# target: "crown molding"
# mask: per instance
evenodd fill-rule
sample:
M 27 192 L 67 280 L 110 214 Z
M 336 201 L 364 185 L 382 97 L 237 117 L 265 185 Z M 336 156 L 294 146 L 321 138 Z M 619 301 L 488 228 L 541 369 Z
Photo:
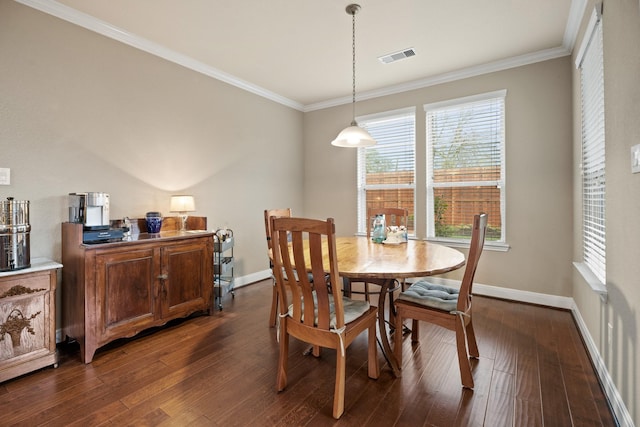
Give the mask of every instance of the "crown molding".
M 370 91 L 362 92 L 357 95 L 357 100 L 361 101 L 423 88 L 490 73 L 518 67 L 548 60 L 570 55 L 571 51 L 563 47 L 558 47 L 541 51 L 509 58 L 480 65 L 437 75 L 401 84 Z M 343 97 L 317 103 L 306 105 L 303 111 L 308 112 L 350 103 L 353 99 L 350 97 Z
M 162 58 L 244 90 L 286 106 L 302 111 L 304 106 L 299 103 L 217 69 L 185 55 L 179 53 L 108 23 L 52 0 L 14 0 L 17 2 L 82 27 L 89 30 L 118 41 L 151 54 Z
M 288 107 L 304 112 L 308 112 L 351 103 L 353 97 L 347 96 L 305 105 L 270 91 L 196 60 L 86 14 L 53 0 L 13 0 L 17 2 L 128 45 L 221 81 Z M 358 94 L 357 100 L 366 100 L 400 93 L 517 67 L 571 55 L 586 5 L 586 0 L 572 0 L 562 46 L 441 74 L 401 84 L 365 92 Z
M 587 4 L 587 0 L 572 0 L 571 2 L 568 20 L 563 40 L 563 46 L 570 51 L 573 51 L 577 38 L 581 23 L 585 13 Z

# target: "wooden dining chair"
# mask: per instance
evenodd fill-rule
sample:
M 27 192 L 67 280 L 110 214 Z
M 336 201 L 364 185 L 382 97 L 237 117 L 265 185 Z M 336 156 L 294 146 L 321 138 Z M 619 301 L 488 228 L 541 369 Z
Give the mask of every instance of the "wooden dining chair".
M 273 265 L 271 253 L 272 249 L 271 226 L 270 219 L 272 216 L 279 217 L 292 217 L 292 212 L 291 208 L 280 208 L 278 209 L 268 209 L 264 210 L 264 217 L 266 237 L 269 260 L 269 268 L 273 269 Z M 277 316 L 278 292 L 275 280 L 275 276 L 272 275 L 273 281 L 272 301 L 269 322 L 269 327 L 275 327 Z
M 344 411 L 346 364 L 346 352 L 349 345 L 364 331 L 368 330 L 368 376 L 376 380 L 379 376 L 379 369 L 376 342 L 377 309 L 365 301 L 358 301 L 343 297 L 339 279 L 334 220 L 330 218 L 325 221 L 315 219 L 272 217 L 271 222 L 274 271 L 279 299 L 279 327 L 278 332 L 280 349 L 276 381 L 276 390 L 281 391 L 287 386 L 287 370 L 290 335 L 314 346 L 314 356 L 320 356 L 320 347 L 336 349 L 336 367 L 333 412 L 332 416 L 338 420 Z M 306 270 L 313 278 L 312 284 L 307 274 L 295 274 Z M 328 266 L 324 262 L 324 253 L 328 253 Z
M 472 322 L 472 286 L 479 259 L 483 249 L 487 224 L 487 214 L 482 213 L 474 216 L 472 235 L 464 275 L 459 289 L 433 284 L 425 280 L 418 281 L 411 285 L 406 291 L 401 293 L 395 302 L 396 312 L 396 330 L 401 330 L 405 318 L 413 319 L 411 336 L 412 342 L 418 342 L 419 336 L 418 321 L 425 321 L 455 331 L 457 352 L 462 384 L 466 388 L 474 388 L 474 382 L 471 370 L 470 357 L 479 358 L 479 353 Z M 402 336 L 397 334 L 394 345 L 394 354 L 399 367 L 402 368 Z
M 367 212 L 367 237 L 371 239 L 371 228 L 373 221 L 377 215 L 385 215 L 386 226 L 405 226 L 408 230 L 408 210 L 403 208 L 369 208 Z

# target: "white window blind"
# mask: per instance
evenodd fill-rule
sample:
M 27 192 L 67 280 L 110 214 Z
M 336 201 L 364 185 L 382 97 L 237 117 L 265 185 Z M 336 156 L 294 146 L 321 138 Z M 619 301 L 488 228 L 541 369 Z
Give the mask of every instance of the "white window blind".
M 431 239 L 458 241 L 470 240 L 473 215 L 482 212 L 488 213 L 489 224 L 486 238 L 490 241 L 505 242 L 504 217 L 504 119 L 505 111 L 504 102 L 506 90 L 492 93 L 429 105 L 425 105 L 427 133 L 427 236 Z
M 606 283 L 605 209 L 605 138 L 604 103 L 603 39 L 601 17 L 596 7 L 588 32 L 585 46 L 578 57 L 578 64 L 581 80 L 582 119 L 581 123 L 582 133 L 582 203 L 583 261 L 602 284 Z
M 373 207 L 393 207 L 406 208 L 409 213 L 408 234 L 414 234 L 415 230 L 413 224 L 415 212 L 415 108 L 411 108 L 358 118 L 359 125 L 367 130 L 377 142 L 375 146 L 358 149 L 358 232 L 366 232 L 367 209 Z

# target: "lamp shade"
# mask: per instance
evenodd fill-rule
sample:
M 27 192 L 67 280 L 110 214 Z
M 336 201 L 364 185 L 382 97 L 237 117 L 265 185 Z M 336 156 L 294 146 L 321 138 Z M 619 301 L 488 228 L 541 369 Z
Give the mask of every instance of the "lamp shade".
M 339 147 L 351 147 L 355 148 L 362 147 L 366 147 L 376 145 L 376 142 L 366 130 L 360 127 L 356 123 L 352 123 L 352 125 L 341 131 L 336 138 L 330 143 L 333 145 Z
M 190 195 L 175 195 L 171 196 L 171 200 L 170 211 L 173 212 L 186 212 L 195 211 L 195 204 L 194 197 Z

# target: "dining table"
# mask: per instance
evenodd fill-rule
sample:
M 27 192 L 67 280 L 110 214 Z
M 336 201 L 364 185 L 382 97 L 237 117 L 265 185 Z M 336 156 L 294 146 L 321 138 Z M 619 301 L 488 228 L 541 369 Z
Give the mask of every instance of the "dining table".
M 387 360 L 396 377 L 400 377 L 400 369 L 391 349 L 389 341 L 389 334 L 386 327 L 385 304 L 388 291 L 394 287 L 394 283 L 405 279 L 436 275 L 446 273 L 460 268 L 465 265 L 465 255 L 456 249 L 444 245 L 422 240 L 411 239 L 405 242 L 395 244 L 375 243 L 369 238 L 362 236 L 350 236 L 348 237 L 336 237 L 336 248 L 339 274 L 345 281 L 358 282 L 365 282 L 379 285 L 378 318 L 381 346 Z M 328 254 L 325 253 L 325 265 L 328 265 Z M 391 306 L 390 314 L 394 311 Z

